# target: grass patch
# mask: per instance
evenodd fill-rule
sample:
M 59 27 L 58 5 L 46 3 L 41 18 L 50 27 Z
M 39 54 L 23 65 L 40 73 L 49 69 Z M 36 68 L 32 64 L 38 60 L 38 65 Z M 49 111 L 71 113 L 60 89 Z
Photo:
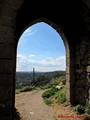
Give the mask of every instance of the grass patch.
M 51 101 L 53 101 L 52 98 L 57 91 L 55 88 L 51 88 L 50 90 L 45 91 L 42 95 L 43 98 L 45 103 L 46 104 L 50 106 L 53 102 Z
M 61 85 L 61 81 L 65 79 L 65 76 L 61 76 L 61 77 L 54 79 L 51 81 L 50 82 L 50 83 L 44 86 L 41 86 L 42 89 L 46 89 L 54 87 L 57 85 Z
M 24 87 L 20 89 L 16 89 L 15 93 L 17 94 L 21 92 L 25 92 L 30 91 L 36 88 L 35 86 L 27 86 L 25 87 Z
M 77 104 L 79 105 L 76 105 L 74 109 L 77 114 L 84 114 L 85 112 L 85 107 L 83 105 Z
M 50 90 L 45 91 L 42 95 L 43 98 L 48 98 L 52 96 L 56 93 L 57 90 L 55 88 L 51 88 Z
M 44 100 L 45 104 L 48 104 L 46 105 L 51 106 L 52 102 L 50 98 L 45 98 Z
M 81 119 L 84 120 L 90 120 L 90 103 L 88 103 L 88 104 L 84 106 L 79 104 L 75 106 L 75 108 L 74 109 L 77 114 L 84 116 L 86 116 L 86 118 Z
M 85 107 L 85 113 L 89 115 L 90 115 L 90 103 L 88 103 Z
M 62 89 L 55 93 L 57 94 L 53 95 L 55 96 L 56 102 L 58 102 L 62 103 L 66 101 L 66 90 L 65 85 Z
M 58 78 L 52 81 L 50 83 L 45 86 L 44 86 L 44 88 L 51 88 L 43 93 L 42 96 L 43 97 L 44 101 L 47 104 L 48 101 L 50 97 L 52 102 L 53 101 L 53 102 L 64 103 L 66 101 L 66 86 L 65 85 L 62 85 L 61 81 L 62 79 L 61 78 Z M 56 85 L 60 85 L 63 88 L 59 90 L 55 88 Z M 54 99 L 52 100 L 52 99 Z M 52 97 L 52 98 L 51 97 Z M 54 100 L 54 101 L 53 101 Z

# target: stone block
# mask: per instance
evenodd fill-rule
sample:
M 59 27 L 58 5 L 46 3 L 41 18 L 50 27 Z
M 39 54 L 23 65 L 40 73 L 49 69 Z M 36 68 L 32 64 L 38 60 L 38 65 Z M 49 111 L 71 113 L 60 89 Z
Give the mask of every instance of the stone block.
M 8 26 L 14 28 L 15 28 L 16 22 L 15 20 L 4 16 L 2 17 L 0 17 L 0 25 L 4 26 Z
M 86 45 L 84 43 L 80 48 L 80 54 L 83 55 L 86 51 Z
M 11 43 L 9 44 L 15 44 L 16 40 L 15 42 L 15 35 L 14 37 L 15 34 L 14 29 L 10 27 L 6 26 L 1 26 L 0 24 L 0 43 L 2 44 L 6 43 L 4 44 L 8 43 L 7 44 Z
M 13 69 L 13 61 L 12 60 L 4 59 L 0 59 L 0 73 L 12 73 Z
M 0 16 L 2 17 L 3 16 L 8 17 L 13 19 L 17 18 L 16 17 L 17 12 L 15 8 L 14 10 L 13 7 L 2 4 L 0 4 Z M 2 7 L 3 7 L 3 8 L 2 9 Z
M 70 101 L 70 89 L 66 89 L 67 93 L 66 91 L 66 97 L 67 101 Z
M 69 74 L 70 72 L 70 67 L 66 67 L 66 74 Z
M 88 51 L 89 53 L 88 52 L 85 56 L 85 60 L 86 59 L 90 58 L 90 54 L 90 50 Z M 89 48 L 90 48 L 90 47 L 89 46 Z
M 12 0 L 14 1 L 10 0 L 2 0 L 4 1 L 1 0 L 0 3 L 3 3 L 1 4 L 5 3 L 6 5 L 7 6 L 15 8 L 13 9 L 18 9 L 22 4 L 24 0 Z
M 2 86 L 4 87 L 0 87 L 0 96 L 1 100 L 0 98 L 0 103 L 5 103 L 3 102 L 10 101 L 11 100 L 12 92 L 10 85 L 9 87 Z
M 76 73 L 83 73 L 83 69 L 78 69 L 77 68 Z
M 70 58 L 66 58 L 66 66 L 69 67 L 70 65 Z
M 76 87 L 80 87 L 85 88 L 86 87 L 88 82 L 87 79 L 80 79 L 82 80 L 77 80 L 76 83 Z
M 0 58 L 8 58 L 8 59 L 12 57 L 12 46 L 11 45 L 1 44 L 0 45 Z
M 90 66 L 87 66 L 86 71 L 89 72 L 90 72 Z
M 85 105 L 87 101 L 87 98 L 88 94 L 87 96 L 88 92 L 89 91 L 87 91 L 81 87 L 77 87 L 76 92 L 76 99 L 78 103 Z
M 0 87 L 5 86 L 6 87 L 10 87 L 12 84 L 12 74 L 0 74 Z
M 69 83 L 70 79 L 70 74 L 66 73 L 66 81 L 68 81 Z
M 70 85 L 71 87 L 70 83 L 71 82 L 66 81 L 66 89 L 70 89 Z
M 83 66 L 87 65 L 87 59 L 85 59 L 81 61 L 81 64 L 82 66 L 85 65 Z
M 69 58 L 70 56 L 70 52 L 68 51 L 66 51 L 66 58 Z

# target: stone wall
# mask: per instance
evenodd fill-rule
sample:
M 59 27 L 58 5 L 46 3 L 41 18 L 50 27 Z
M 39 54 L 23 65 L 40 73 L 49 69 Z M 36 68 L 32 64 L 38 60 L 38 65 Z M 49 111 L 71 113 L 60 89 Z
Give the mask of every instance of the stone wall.
M 44 15 L 43 16 L 45 15 L 51 19 L 53 21 L 59 26 L 60 25 L 62 26 L 63 32 L 67 40 L 69 46 L 68 48 L 66 43 L 66 81 L 67 79 L 66 85 L 67 89 L 67 93 L 66 98 L 67 96 L 67 102 L 71 103 L 72 104 L 76 103 L 83 104 L 90 102 L 90 34 L 90 24 L 89 26 L 90 20 L 90 15 L 90 11 L 89 7 L 88 2 L 84 3 L 88 6 L 88 8 L 84 5 L 85 12 L 83 9 L 82 12 L 83 13 L 79 13 L 82 7 L 80 5 L 80 9 L 77 7 L 72 6 L 68 1 L 67 5 L 68 4 L 64 10 L 64 1 L 63 3 L 62 1 L 60 5 L 63 5 L 63 8 L 62 6 L 58 8 L 56 14 L 50 15 L 46 15 L 48 11 L 44 11 Z M 15 99 L 15 78 L 16 62 L 16 58 L 17 40 L 19 39 L 20 35 L 25 28 L 30 25 L 31 22 L 35 20 L 36 16 L 42 17 L 42 14 L 39 15 L 38 8 L 42 5 L 40 3 L 37 5 L 40 5 L 39 7 L 37 6 L 37 10 L 35 16 L 32 12 L 34 11 L 32 11 L 35 6 L 33 4 L 33 7 L 30 1 L 31 0 L 0 0 L 0 120 L 14 120 L 13 115 Z M 28 1 L 31 5 L 31 9 L 27 3 L 27 2 L 25 4 L 26 6 L 24 6 L 23 1 Z M 72 18 L 72 8 L 75 15 L 74 13 L 73 15 L 76 19 Z M 78 20 L 78 16 L 81 16 L 82 19 Z M 62 14 L 62 10 L 67 14 Z M 72 26 L 76 21 L 77 23 L 77 27 L 76 24 Z M 29 10 L 32 14 L 27 13 Z M 82 3 L 79 1 L 82 6 L 84 4 Z M 25 14 L 24 15 L 25 9 L 27 14 Z M 23 5 L 22 10 L 21 7 L 22 3 Z M 83 21 L 84 19 L 85 23 L 83 25 Z M 52 5 L 53 13 L 54 11 L 53 7 Z M 68 13 L 69 17 L 66 17 Z M 43 10 L 45 9 L 42 6 Z M 79 11 L 77 14 L 77 10 Z M 83 34 L 81 34 L 82 32 L 83 30 Z M 27 5 L 28 6 L 28 10 L 27 8 Z M 67 9 L 70 8 L 71 6 L 71 9 Z M 77 8 L 75 9 L 73 9 L 73 8 Z M 57 6 L 56 2 L 55 3 Z M 68 20 L 65 19 L 67 18 Z M 83 26 L 85 27 L 80 27 Z
M 75 72 L 76 76 L 75 82 L 76 88 L 76 102 L 78 103 L 85 104 L 89 102 L 90 100 L 90 41 L 88 37 L 89 36 L 82 36 L 80 42 L 76 47 L 76 51 L 75 56 L 76 56 L 76 60 L 74 61 L 76 61 L 75 65 L 76 63 L 76 68 Z
M 16 21 L 15 20 L 17 14 L 17 10 L 18 4 L 16 5 L 17 2 L 16 2 L 9 0 L 2 0 L 4 1 L 0 1 L 0 120 L 11 120 L 12 118 L 12 114 L 14 106 L 14 99 L 13 101 L 14 97 L 13 96 L 15 88 L 14 89 L 15 79 L 15 75 L 14 77 L 15 69 L 15 65 L 16 49 L 15 32 Z M 18 2 L 19 4 L 19 1 Z

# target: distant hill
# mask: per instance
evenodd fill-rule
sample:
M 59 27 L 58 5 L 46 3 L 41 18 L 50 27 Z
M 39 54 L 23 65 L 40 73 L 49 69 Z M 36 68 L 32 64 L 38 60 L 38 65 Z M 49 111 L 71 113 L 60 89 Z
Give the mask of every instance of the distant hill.
M 43 76 L 48 76 L 50 78 L 55 78 L 61 76 L 65 76 L 65 71 L 60 71 L 46 72 L 37 72 L 36 70 L 35 74 L 35 78 L 37 78 Z M 16 82 L 20 82 L 23 81 L 21 82 L 31 80 L 33 79 L 33 72 L 16 72 Z
M 64 71 L 60 71 L 46 72 L 37 72 L 36 70 L 34 77 L 34 81 L 33 78 L 33 72 L 16 72 L 16 88 L 20 87 L 20 86 L 35 85 L 44 85 L 48 83 L 53 79 L 61 76 L 65 76 L 66 72 Z

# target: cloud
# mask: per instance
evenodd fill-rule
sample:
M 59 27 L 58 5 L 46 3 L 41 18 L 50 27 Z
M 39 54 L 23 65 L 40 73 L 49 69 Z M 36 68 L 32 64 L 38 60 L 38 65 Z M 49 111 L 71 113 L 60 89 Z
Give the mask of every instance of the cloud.
M 25 63 L 26 62 L 27 64 L 27 60 L 26 56 L 25 56 L 22 54 L 17 54 L 17 63 Z
M 36 55 L 32 54 L 28 56 L 31 58 L 35 56 Z
M 60 65 L 65 63 L 65 56 L 61 56 L 55 59 L 56 58 L 48 58 L 50 59 L 47 58 L 46 60 L 42 60 L 41 63 L 41 64 L 46 65 Z
M 40 60 L 34 58 L 35 55 L 31 55 L 25 56 L 22 54 L 17 54 L 17 71 L 32 71 L 33 66 L 36 70 L 37 71 L 52 71 L 61 70 L 65 70 L 66 68 L 65 56 L 61 56 L 56 58 L 51 57 L 47 57 L 49 58 L 42 60 L 44 59 Z
M 37 33 L 37 29 L 35 30 L 31 29 L 33 28 L 29 28 L 25 30 L 23 34 L 24 36 L 28 36 L 33 35 Z

